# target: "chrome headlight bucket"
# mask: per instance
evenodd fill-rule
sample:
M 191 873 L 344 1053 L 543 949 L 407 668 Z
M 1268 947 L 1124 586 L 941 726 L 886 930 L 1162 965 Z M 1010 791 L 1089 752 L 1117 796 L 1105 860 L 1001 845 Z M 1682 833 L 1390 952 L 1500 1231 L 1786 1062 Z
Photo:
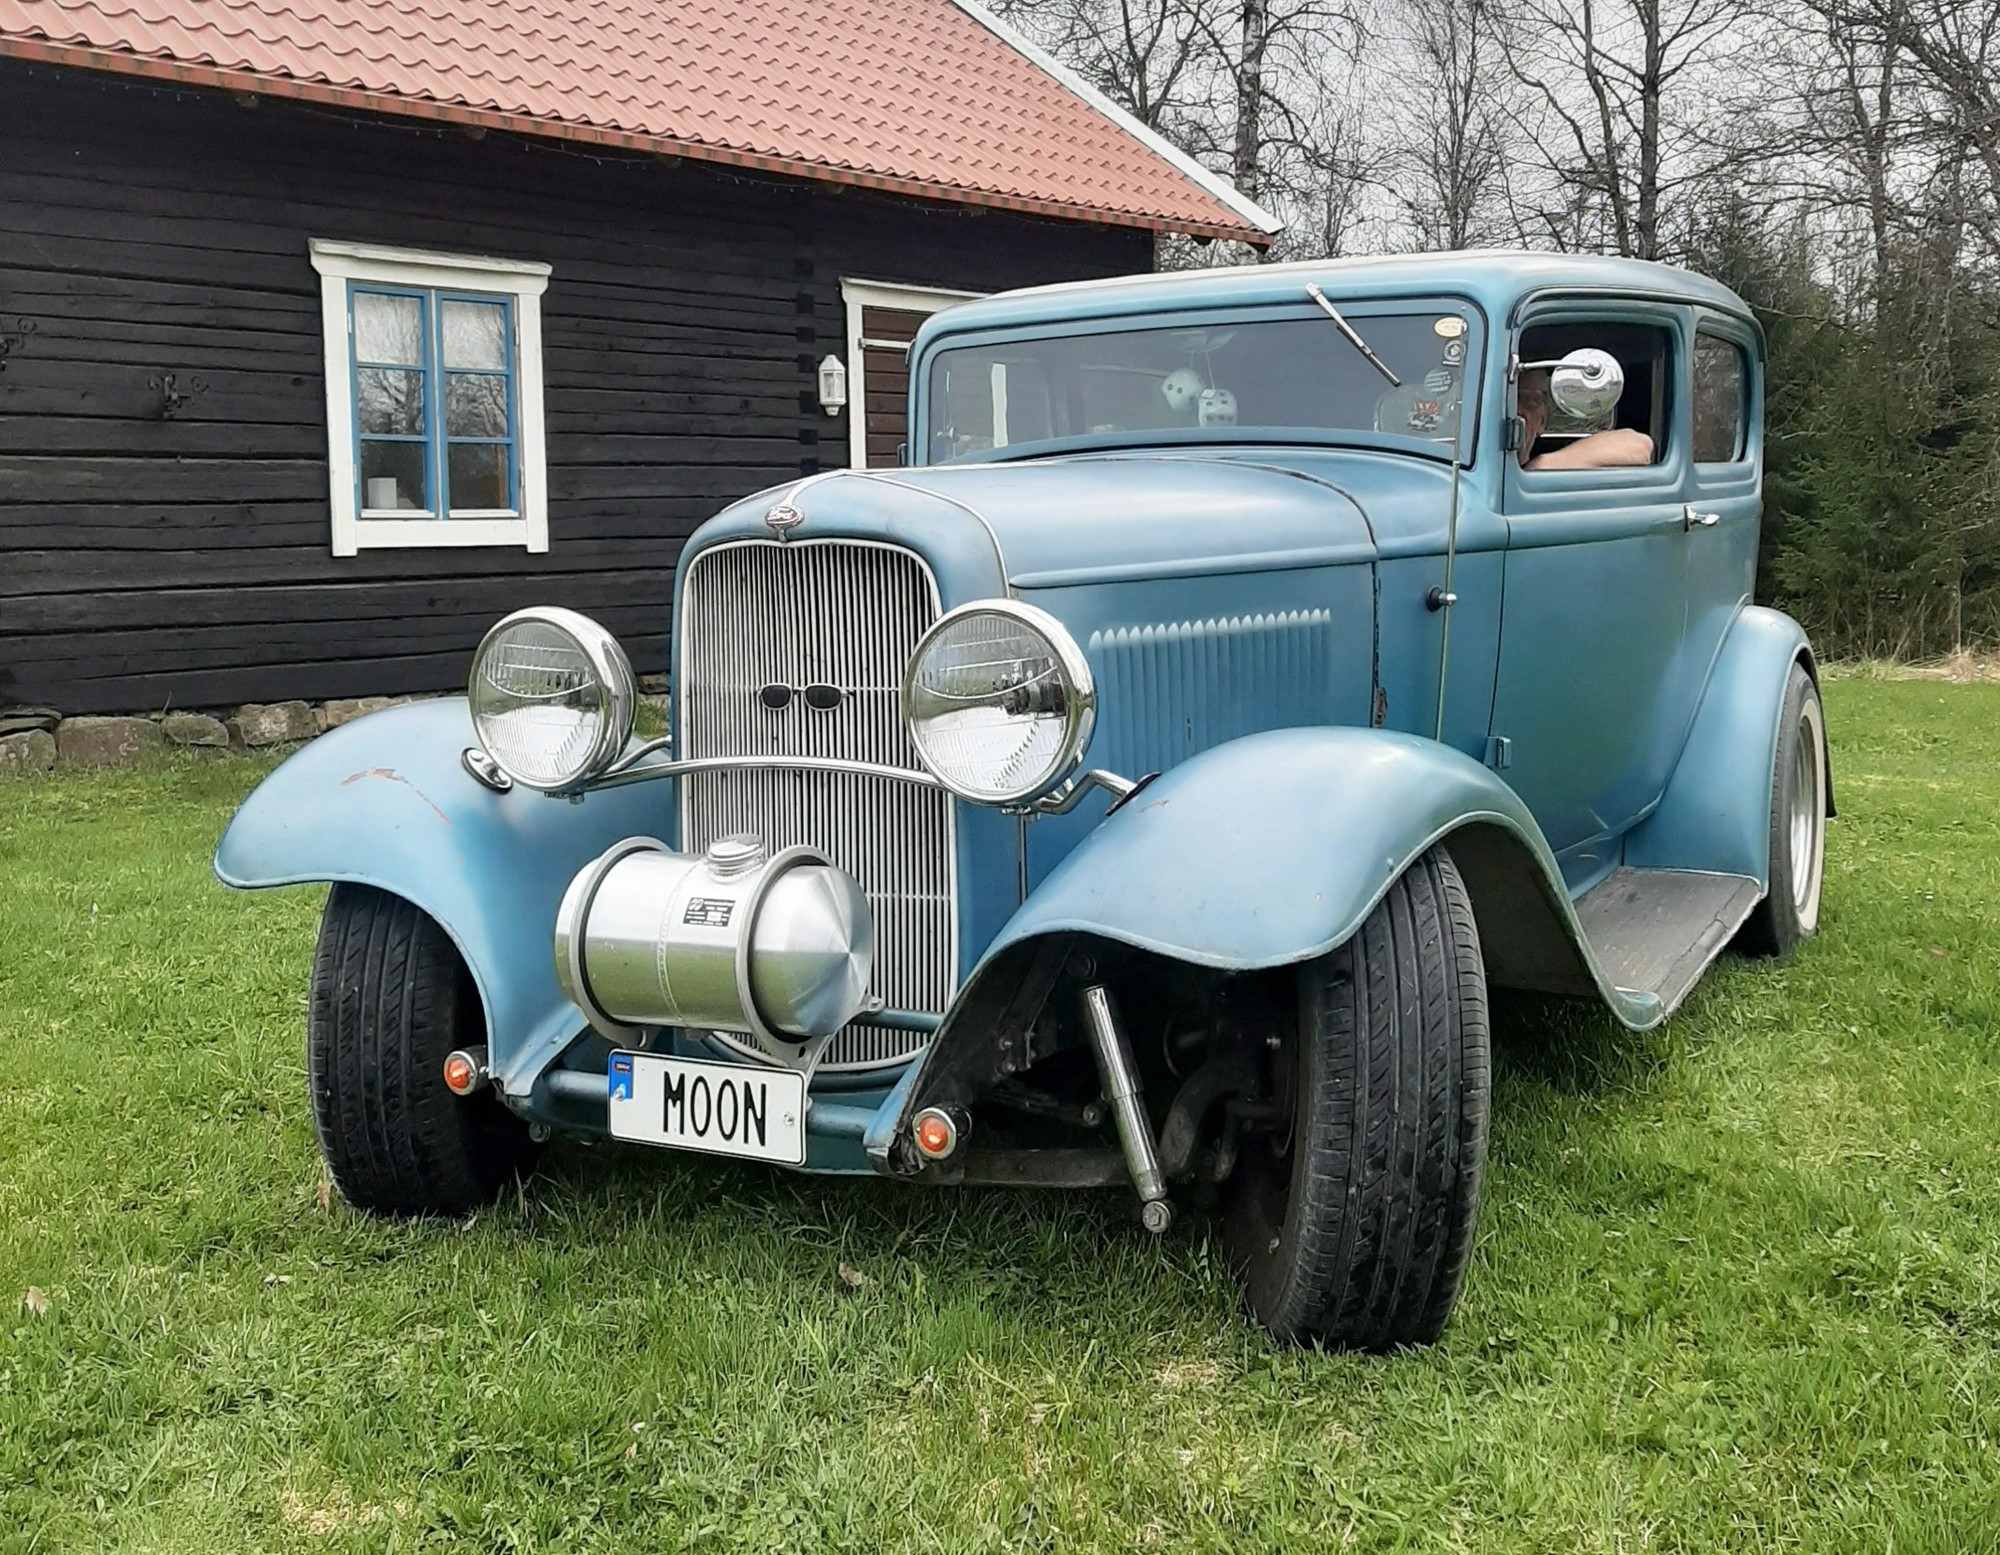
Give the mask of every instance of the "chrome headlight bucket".
M 612 634 L 586 616 L 561 607 L 530 607 L 506 616 L 486 634 L 474 656 L 467 686 L 472 718 L 479 743 L 505 775 L 523 786 L 545 792 L 562 792 L 596 776 L 620 754 L 631 735 L 636 707 L 636 684 L 628 658 Z
M 954 794 L 975 802 L 1006 805 L 1034 800 L 1054 789 L 1078 765 L 1094 727 L 1096 691 L 1086 657 L 1066 629 L 1046 611 L 1016 601 L 997 599 L 963 605 L 940 618 L 919 640 L 906 671 L 902 691 L 903 719 L 922 765 Z

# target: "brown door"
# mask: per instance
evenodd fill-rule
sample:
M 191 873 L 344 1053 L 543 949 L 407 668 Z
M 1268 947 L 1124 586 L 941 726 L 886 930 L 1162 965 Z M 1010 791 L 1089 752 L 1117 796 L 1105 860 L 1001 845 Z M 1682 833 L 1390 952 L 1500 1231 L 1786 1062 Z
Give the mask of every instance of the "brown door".
M 865 468 L 895 467 L 898 463 L 898 451 L 907 434 L 908 388 L 908 357 L 910 345 L 928 312 L 865 305 L 861 311 L 861 356 L 863 381 L 855 398 L 865 419 Z

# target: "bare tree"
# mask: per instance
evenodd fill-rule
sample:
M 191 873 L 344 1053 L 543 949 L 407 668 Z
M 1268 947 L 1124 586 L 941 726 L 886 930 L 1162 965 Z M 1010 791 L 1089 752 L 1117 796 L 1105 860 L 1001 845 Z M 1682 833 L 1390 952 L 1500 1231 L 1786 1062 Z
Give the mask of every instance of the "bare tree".
M 1451 250 L 1489 241 L 1505 231 L 1506 165 L 1515 131 L 1502 102 L 1507 86 L 1501 31 L 1504 22 L 1497 0 L 1449 0 L 1405 6 L 1384 40 L 1403 59 L 1401 70 L 1381 73 L 1377 81 L 1394 119 L 1393 143 L 1383 149 L 1387 197 L 1420 247 Z
M 998 0 L 996 12 L 1025 31 L 1145 125 L 1183 143 L 1199 136 L 1197 125 L 1211 118 L 1215 0 Z
M 1236 185 L 1248 198 L 1257 199 L 1261 188 L 1264 151 L 1262 124 L 1266 94 L 1265 65 L 1271 39 L 1272 18 L 1268 0 L 1242 0 L 1240 38 L 1235 71 L 1235 116 L 1232 172 Z
M 1835 132 L 1832 146 L 1857 176 L 1868 216 L 1874 282 L 1878 287 L 1889 271 L 1892 222 L 1892 193 L 1898 28 L 1890 28 L 1879 38 L 1863 40 L 1840 17 L 1827 17 L 1826 41 L 1834 73 L 1831 125 Z
M 1948 193 L 1956 218 L 1978 243 L 1989 265 L 2000 260 L 2000 7 L 1991 0 L 1809 0 L 1836 34 L 1850 37 L 1884 61 L 1880 71 L 1885 81 L 1897 63 L 1908 90 L 1909 131 L 1941 179 L 1933 181 L 1932 192 Z
M 1290 84 L 1277 117 L 1283 132 L 1265 137 L 1266 200 L 1286 215 L 1287 227 L 1268 253 L 1273 259 L 1339 256 L 1356 250 L 1379 221 L 1378 196 L 1384 184 L 1386 143 L 1381 134 L 1379 104 L 1367 85 L 1373 74 L 1356 56 L 1329 51 L 1312 78 Z
M 1711 56 L 1742 14 L 1736 0 L 1508 0 L 1507 57 L 1511 72 L 1541 111 L 1521 115 L 1522 128 L 1537 146 L 1548 183 L 1537 215 L 1550 241 L 1588 242 L 1593 235 L 1620 254 L 1652 259 L 1664 255 L 1663 201 L 1670 192 L 1701 174 L 1684 154 L 1689 148 L 1671 111 L 1684 78 L 1716 63 Z
M 1344 74 L 1354 61 L 1361 0 L 1000 0 L 1000 12 L 1150 127 L 1160 131 L 1206 165 L 1227 171 L 1240 191 L 1259 202 L 1274 201 L 1303 219 L 1299 231 L 1345 232 L 1361 208 L 1357 190 L 1345 184 L 1357 163 L 1358 126 L 1331 80 Z M 1163 263 L 1214 262 L 1212 249 L 1169 243 L 1161 251 Z

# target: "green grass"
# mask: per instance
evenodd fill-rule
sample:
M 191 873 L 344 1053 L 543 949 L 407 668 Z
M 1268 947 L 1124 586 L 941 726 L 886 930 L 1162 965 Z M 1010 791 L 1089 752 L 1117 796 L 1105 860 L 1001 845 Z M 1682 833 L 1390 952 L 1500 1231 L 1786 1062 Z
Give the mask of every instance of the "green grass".
M 1288 1549 L 1978 1551 L 2000 1537 L 2000 688 L 1846 680 L 1829 688 L 1838 798 L 1822 937 L 1782 967 L 1726 961 L 1664 1032 L 1633 1038 L 1584 1008 L 1514 1001 L 1501 1005 L 1493 1154 L 1469 1292 L 1443 1345 L 1389 1360 L 1274 1352 L 1244 1320 L 1216 1251 L 1194 1236 L 1147 1239 L 1121 1196 L 920 1192 L 875 1182 L 824 1182 L 662 1154 L 560 1147 L 523 1191 L 467 1225 L 380 1225 L 325 1199 L 302 1079 L 302 1003 L 317 893 L 225 894 L 206 870 L 219 827 L 261 769 L 237 760 L 0 787 L 0 1550 L 675 1550 Z

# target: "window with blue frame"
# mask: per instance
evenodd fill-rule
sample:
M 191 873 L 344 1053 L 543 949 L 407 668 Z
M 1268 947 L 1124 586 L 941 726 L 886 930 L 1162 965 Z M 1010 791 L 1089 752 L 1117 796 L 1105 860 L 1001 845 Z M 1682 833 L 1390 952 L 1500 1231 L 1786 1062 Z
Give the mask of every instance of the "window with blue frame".
M 513 516 L 518 510 L 520 455 L 514 365 L 518 358 L 513 301 L 508 297 L 352 282 L 348 291 L 352 349 L 355 459 L 359 516 L 363 520 Z
M 551 274 L 546 262 L 399 248 L 313 237 L 309 256 L 321 280 L 331 551 L 350 557 L 368 548 L 518 546 L 535 553 L 550 549 L 540 303 Z

